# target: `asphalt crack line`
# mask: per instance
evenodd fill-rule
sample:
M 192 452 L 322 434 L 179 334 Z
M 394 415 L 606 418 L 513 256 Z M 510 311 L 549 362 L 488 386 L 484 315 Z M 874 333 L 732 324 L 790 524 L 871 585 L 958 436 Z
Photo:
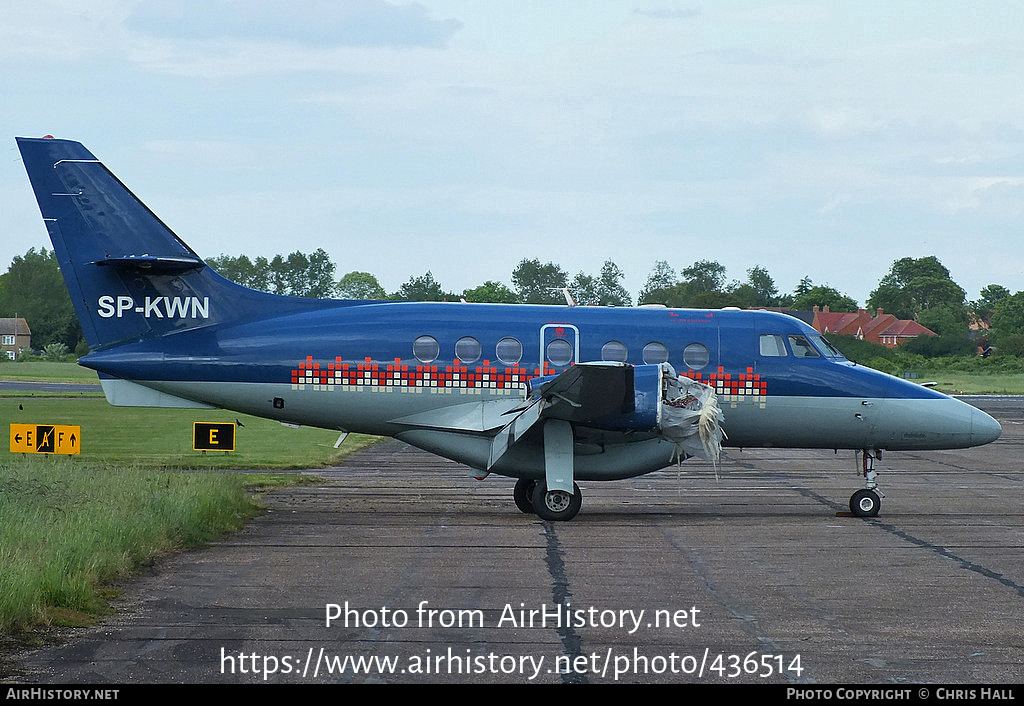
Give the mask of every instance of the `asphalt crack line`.
M 547 569 L 552 579 L 552 590 L 553 600 L 556 605 L 564 605 L 572 601 L 572 593 L 570 589 L 562 551 L 553 522 L 545 521 L 543 527 L 546 543 L 545 557 Z M 575 663 L 575 658 L 582 655 L 581 647 L 582 639 L 571 626 L 560 626 L 556 630 L 562 643 L 570 663 Z M 585 675 L 570 672 L 562 675 L 562 681 L 566 683 L 583 684 L 588 683 Z

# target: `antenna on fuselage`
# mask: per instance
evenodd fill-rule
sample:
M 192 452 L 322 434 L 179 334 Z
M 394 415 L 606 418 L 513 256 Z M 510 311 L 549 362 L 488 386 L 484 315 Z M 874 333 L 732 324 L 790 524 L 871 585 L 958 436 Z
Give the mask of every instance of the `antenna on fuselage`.
M 574 307 L 578 305 L 578 303 L 574 298 L 571 293 L 568 287 L 563 287 L 561 288 L 549 288 L 548 292 L 549 291 L 560 291 L 563 295 L 569 307 Z

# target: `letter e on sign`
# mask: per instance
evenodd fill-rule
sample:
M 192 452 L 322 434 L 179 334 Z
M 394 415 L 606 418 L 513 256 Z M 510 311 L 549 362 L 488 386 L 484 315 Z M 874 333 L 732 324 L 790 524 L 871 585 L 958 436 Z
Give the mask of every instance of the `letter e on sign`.
M 235 451 L 235 423 L 229 422 L 212 423 L 208 422 L 194 422 L 193 437 L 193 449 L 197 451 Z

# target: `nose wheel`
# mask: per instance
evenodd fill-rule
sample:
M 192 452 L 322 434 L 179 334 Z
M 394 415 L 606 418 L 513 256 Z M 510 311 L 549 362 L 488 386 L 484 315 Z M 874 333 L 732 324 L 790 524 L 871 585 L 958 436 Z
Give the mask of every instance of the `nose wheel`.
M 875 469 L 875 460 L 881 457 L 881 451 L 865 449 L 862 454 L 862 468 L 861 472 L 865 479 L 866 487 L 856 492 L 851 496 L 849 504 L 850 510 L 856 517 L 874 517 L 878 515 L 880 508 L 882 495 L 876 481 L 877 473 Z
M 880 508 L 880 498 L 874 490 L 862 489 L 852 494 L 849 505 L 851 511 L 855 516 L 862 517 L 876 517 Z

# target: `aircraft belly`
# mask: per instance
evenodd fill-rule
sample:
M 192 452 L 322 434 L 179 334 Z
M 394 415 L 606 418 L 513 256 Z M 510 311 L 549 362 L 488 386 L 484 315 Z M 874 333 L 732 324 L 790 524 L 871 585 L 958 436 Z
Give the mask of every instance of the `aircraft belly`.
M 614 480 L 632 477 L 657 470 L 671 464 L 676 451 L 673 444 L 656 438 L 626 443 L 604 445 L 601 453 L 575 454 L 573 462 L 575 480 Z M 413 429 L 394 435 L 400 440 L 416 447 L 478 469 L 486 468 L 490 453 L 490 437 L 428 429 Z M 510 448 L 489 471 L 499 475 L 521 478 L 545 478 L 545 456 L 543 444 L 524 441 Z

